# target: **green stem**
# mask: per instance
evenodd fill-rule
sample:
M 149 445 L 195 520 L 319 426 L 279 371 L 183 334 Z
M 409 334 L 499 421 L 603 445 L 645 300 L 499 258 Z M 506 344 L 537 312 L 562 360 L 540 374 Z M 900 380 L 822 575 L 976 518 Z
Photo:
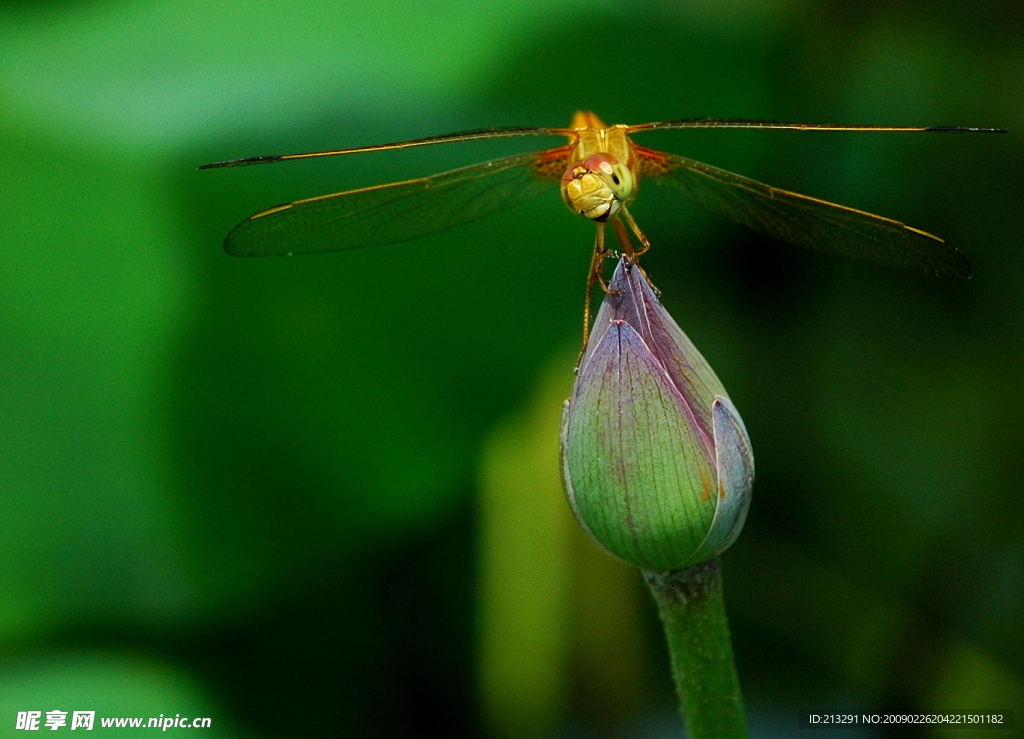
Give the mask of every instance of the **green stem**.
M 719 558 L 715 558 L 690 568 L 671 572 L 644 571 L 645 578 L 655 597 L 668 642 L 674 678 L 689 739 L 747 739 L 748 735 L 738 677 L 736 672 L 724 604 Z

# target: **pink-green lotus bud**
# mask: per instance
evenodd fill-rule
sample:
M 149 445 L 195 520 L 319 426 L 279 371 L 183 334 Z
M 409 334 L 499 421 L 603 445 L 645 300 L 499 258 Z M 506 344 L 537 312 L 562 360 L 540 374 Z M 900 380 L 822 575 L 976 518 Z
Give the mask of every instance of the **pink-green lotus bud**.
M 749 504 L 754 472 L 752 449 L 743 423 L 715 373 L 661 304 L 640 268 L 624 258 L 618 265 L 587 344 L 571 399 L 565 403 L 562 428 L 563 477 L 569 502 L 579 523 L 600 545 L 614 555 L 643 569 L 664 571 L 687 567 L 714 557 L 730 546 L 741 530 Z

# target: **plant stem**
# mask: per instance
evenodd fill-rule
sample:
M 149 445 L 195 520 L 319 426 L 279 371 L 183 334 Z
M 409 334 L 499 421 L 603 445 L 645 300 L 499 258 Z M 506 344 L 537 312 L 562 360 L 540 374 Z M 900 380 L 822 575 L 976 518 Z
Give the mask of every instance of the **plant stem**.
M 673 674 L 689 739 L 747 739 L 748 733 L 724 605 L 719 559 L 715 558 L 690 568 L 668 572 L 644 571 L 645 578 L 655 597 L 669 646 Z

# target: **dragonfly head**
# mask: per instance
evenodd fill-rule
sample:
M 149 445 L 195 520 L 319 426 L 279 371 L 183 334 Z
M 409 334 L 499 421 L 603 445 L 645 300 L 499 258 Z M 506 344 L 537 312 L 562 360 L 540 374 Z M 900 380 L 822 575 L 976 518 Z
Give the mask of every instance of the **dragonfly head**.
M 591 156 L 567 169 L 562 178 L 561 189 L 563 199 L 570 210 L 592 220 L 603 222 L 615 215 L 622 203 L 627 201 L 632 195 L 634 190 L 634 178 L 628 167 L 615 157 L 607 153 L 599 153 Z

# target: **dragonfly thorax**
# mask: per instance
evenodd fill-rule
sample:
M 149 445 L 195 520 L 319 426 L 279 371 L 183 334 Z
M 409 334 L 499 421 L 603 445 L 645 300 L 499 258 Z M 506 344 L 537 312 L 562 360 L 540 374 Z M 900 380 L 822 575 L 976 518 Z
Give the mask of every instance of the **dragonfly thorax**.
M 622 203 L 626 202 L 632 195 L 634 190 L 634 179 L 628 167 L 611 154 L 599 153 L 591 156 L 581 162 L 569 167 L 562 177 L 561 188 L 563 199 L 570 210 L 589 219 L 601 222 L 606 221 L 617 213 Z

